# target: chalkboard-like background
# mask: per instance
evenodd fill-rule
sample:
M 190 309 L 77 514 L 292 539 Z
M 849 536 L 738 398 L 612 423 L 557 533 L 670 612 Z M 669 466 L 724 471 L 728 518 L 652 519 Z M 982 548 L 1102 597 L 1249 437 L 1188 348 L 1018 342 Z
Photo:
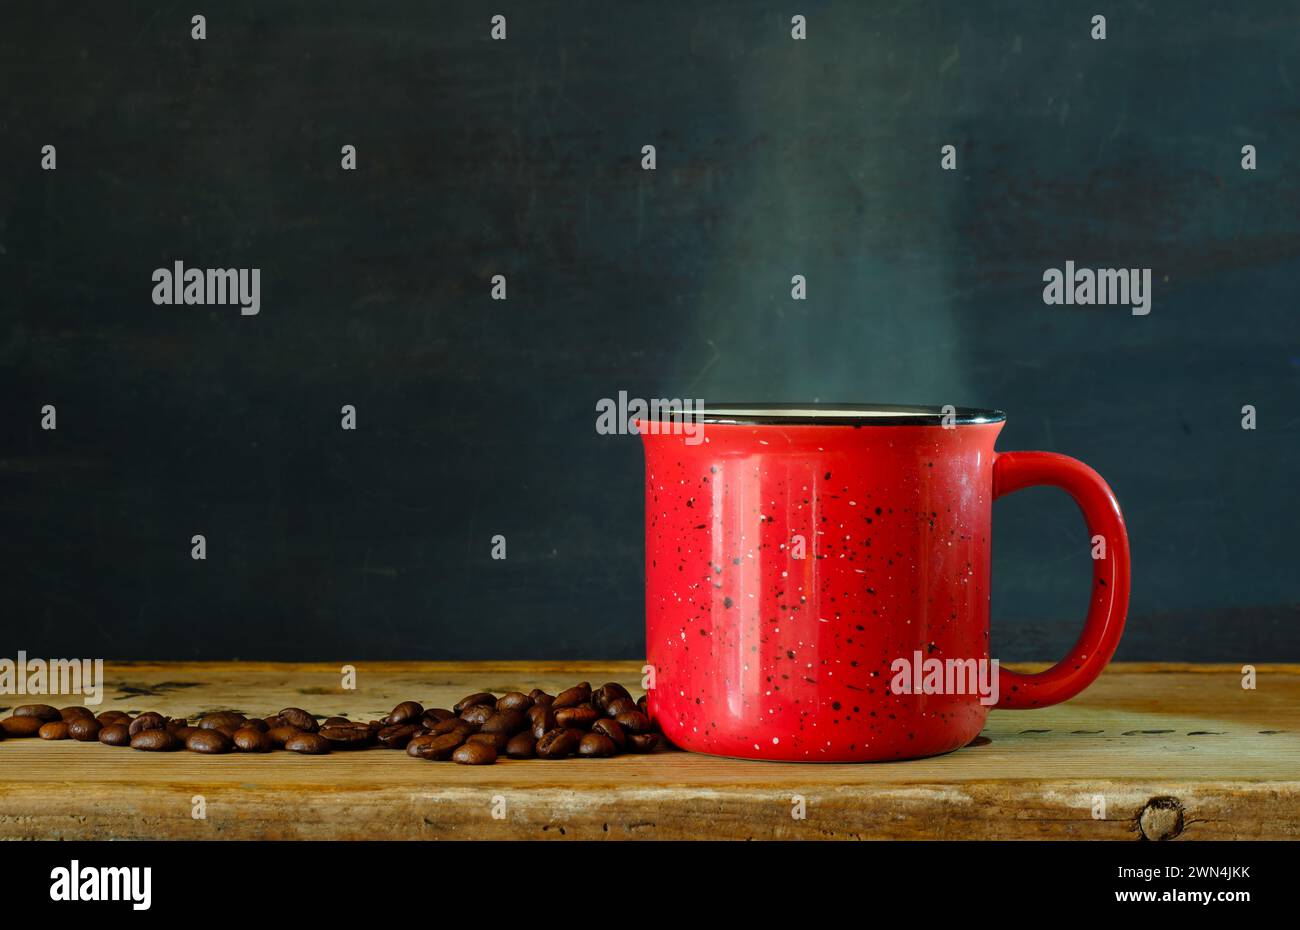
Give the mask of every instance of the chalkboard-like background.
M 954 403 L 1007 409 L 1001 447 L 1057 450 L 1087 460 L 1110 480 L 1126 510 L 1133 544 L 1134 598 L 1120 659 L 1300 660 L 1297 377 L 1300 373 L 1300 11 L 1295 4 L 1139 3 L 591 3 L 246 2 L 191 9 L 175 4 L 2 5 L 0 31 L 0 655 L 280 659 L 628 657 L 642 654 L 642 458 L 636 437 L 596 435 L 595 402 L 615 396 Z M 1089 595 L 1083 522 L 1063 494 L 1033 489 L 996 504 L 993 653 L 1006 660 L 1058 657 L 1074 639 Z M 1064 264 L 1154 268 L 1153 312 L 1043 305 L 1042 272 Z M 193 266 L 262 268 L 262 310 L 153 306 L 151 272 L 178 260 Z M 507 14 L 508 40 L 489 41 L 489 17 Z M 491 275 L 508 276 L 509 301 L 489 300 Z M 190 40 L 192 13 L 208 14 L 208 40 Z M 939 170 L 943 144 L 957 146 L 959 171 Z M 58 431 L 40 430 L 41 405 L 57 405 Z M 808 41 L 789 38 L 794 12 L 808 16 Z M 359 170 L 339 170 L 342 145 L 357 146 Z M 807 276 L 808 300 L 790 300 L 790 275 Z M 359 430 L 340 430 L 341 405 L 357 406 Z M 57 145 L 57 171 L 39 170 L 42 145 Z M 642 145 L 657 145 L 658 171 L 640 170 Z M 207 535 L 208 560 L 190 559 L 192 534 Z M 1093 13 L 1107 14 L 1107 40 L 1089 38 Z M 1258 170 L 1241 170 L 1241 145 L 1258 147 Z M 493 534 L 508 538 L 508 560 L 489 558 Z M 1241 429 L 1242 405 L 1258 407 L 1258 430 Z

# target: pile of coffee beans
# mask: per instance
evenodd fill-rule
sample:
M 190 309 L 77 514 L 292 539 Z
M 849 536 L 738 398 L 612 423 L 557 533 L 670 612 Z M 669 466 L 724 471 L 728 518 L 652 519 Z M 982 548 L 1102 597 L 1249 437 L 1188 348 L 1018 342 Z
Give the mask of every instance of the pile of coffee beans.
M 193 726 L 184 718 L 168 718 L 153 711 L 133 715 L 113 709 L 96 715 L 82 705 L 59 709 L 43 704 L 22 705 L 0 723 L 0 739 L 21 737 L 101 743 L 147 751 L 187 750 L 207 754 L 238 752 L 264 753 L 279 749 L 310 755 L 375 748 L 403 750 L 410 756 L 426 760 L 448 760 L 467 765 L 492 764 L 502 755 L 512 759 L 560 759 L 573 756 L 599 758 L 626 753 L 650 753 L 664 741 L 646 712 L 646 697 L 634 700 L 623 686 L 612 682 L 594 690 L 587 681 L 553 695 L 539 689 L 495 695 L 484 691 L 465 696 L 451 708 L 425 708 L 417 701 L 403 701 L 381 720 L 356 721 L 340 716 L 322 718 L 294 706 L 262 719 L 228 711 L 201 715 Z

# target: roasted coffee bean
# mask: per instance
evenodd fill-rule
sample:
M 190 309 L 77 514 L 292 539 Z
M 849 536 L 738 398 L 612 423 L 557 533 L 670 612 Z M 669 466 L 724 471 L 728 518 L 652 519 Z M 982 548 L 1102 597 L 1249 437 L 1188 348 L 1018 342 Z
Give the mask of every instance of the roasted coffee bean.
M 357 749 L 362 749 L 372 744 L 374 740 L 374 732 L 364 724 L 359 726 L 355 725 L 322 727 L 318 732 L 321 737 L 329 741 L 332 748 L 340 750 Z M 398 746 L 392 748 L 402 748 Z
M 170 718 L 166 720 L 165 728 L 174 733 L 181 729 L 189 726 L 188 721 L 184 718 Z
M 398 704 L 388 715 L 388 722 L 389 726 L 412 723 L 418 720 L 424 712 L 423 705 L 413 701 L 405 701 Z
M 294 727 L 303 733 L 314 733 L 318 728 L 317 722 L 311 714 L 299 708 L 289 707 L 280 711 L 279 715 L 289 725 Z
M 63 719 L 59 710 L 48 704 L 26 704 L 15 707 L 12 712 L 13 717 L 32 717 L 37 718 L 44 722 L 58 721 Z
M 121 723 L 129 725 L 131 719 L 129 714 L 119 710 L 110 710 L 101 713 L 95 717 L 102 726 L 106 726 L 116 723 Z
M 95 714 L 86 707 L 81 705 L 75 705 L 62 708 L 59 710 L 61 717 L 64 721 L 70 722 L 74 719 L 81 718 L 88 718 L 93 719 Z
M 430 734 L 436 736 L 459 731 L 463 731 L 467 735 L 476 731 L 477 727 L 468 723 L 462 719 L 453 717 L 442 721 L 430 728 Z
M 205 728 L 200 727 L 196 729 L 187 736 L 184 742 L 185 748 L 190 751 L 207 754 L 222 754 L 230 752 L 233 747 L 232 739 L 220 729 L 215 727 Z
M 530 733 L 522 732 L 511 737 L 505 748 L 505 753 L 509 758 L 518 759 L 534 758 L 536 741 Z
M 330 752 L 330 742 L 315 732 L 300 732 L 283 743 L 286 750 L 302 754 L 326 754 Z
M 102 727 L 98 720 L 93 717 L 75 719 L 68 722 L 68 729 L 69 735 L 73 740 L 87 742 L 97 740 Z
M 422 746 L 421 757 L 432 760 L 445 760 L 450 758 L 454 750 L 464 743 L 470 734 L 461 728 L 451 732 L 432 737 L 429 743 Z
M 587 730 L 596 720 L 600 719 L 600 712 L 590 704 L 579 704 L 579 705 L 563 707 L 555 711 L 555 717 L 558 725 L 562 727 L 571 727 Z
M 418 758 L 425 758 L 424 753 L 436 737 L 429 735 L 421 735 L 413 738 L 407 745 L 405 750 L 408 755 Z
M 245 721 L 241 728 L 252 728 L 262 732 L 266 732 L 270 729 L 263 719 L 259 718 L 250 718 Z
M 0 720 L 0 727 L 4 730 L 7 737 L 16 738 L 35 737 L 45 722 L 40 717 L 32 716 L 11 716 Z
M 129 731 L 132 737 L 143 731 L 157 729 L 166 730 L 166 718 L 155 712 L 145 712 L 134 718 L 129 725 Z
M 489 704 L 495 706 L 496 698 L 493 694 L 486 692 L 477 692 L 463 698 L 453 706 L 453 710 L 457 715 L 461 715 L 467 708 L 477 705 Z
M 624 731 L 617 721 L 609 718 L 603 718 L 592 724 L 592 732 L 601 734 L 611 739 L 616 745 L 620 752 L 626 747 L 626 736 Z
M 431 708 L 425 710 L 422 719 L 429 726 L 447 719 L 453 719 L 458 716 L 453 711 L 443 708 Z
M 589 682 L 581 682 L 580 684 L 560 692 L 555 698 L 552 705 L 556 711 L 562 708 L 590 702 L 591 694 L 591 688 Z
M 620 699 L 626 699 L 630 700 L 630 696 L 624 687 L 614 682 L 610 682 L 593 691 L 591 702 L 597 709 L 604 713 L 611 702 Z
M 65 740 L 69 738 L 68 727 L 68 723 L 63 720 L 44 722 L 38 730 L 38 735 L 41 739 L 48 740 Z
M 558 727 L 556 712 L 548 705 L 536 705 L 529 710 L 530 732 L 535 740 L 539 740 L 548 732 Z
M 587 757 L 608 757 L 617 754 L 618 748 L 613 740 L 601 733 L 589 732 L 584 735 L 579 743 L 578 754 Z
M 267 734 L 274 746 L 283 747 L 286 742 L 293 737 L 302 733 L 298 729 L 287 725 L 283 725 L 268 730 Z
M 494 702 L 493 704 L 484 704 L 472 705 L 461 712 L 460 719 L 477 726 L 481 726 L 496 713 Z
M 648 695 L 642 695 L 636 702 L 637 709 L 648 716 Z
M 580 738 L 575 730 L 556 728 L 545 733 L 536 743 L 535 750 L 537 757 L 547 759 L 558 759 L 571 755 L 576 751 Z
M 496 703 L 496 707 L 498 711 L 506 711 L 508 710 L 523 711 L 527 710 L 533 703 L 529 696 L 521 692 L 508 692 L 501 697 Z
M 605 715 L 613 719 L 622 713 L 635 712 L 637 709 L 635 703 L 629 698 L 623 698 L 619 697 L 612 700 L 608 703 L 605 709 Z
M 481 732 L 490 733 L 497 732 L 513 734 L 523 730 L 528 724 L 528 719 L 523 711 L 517 710 L 498 711 L 483 723 Z
M 618 715 L 615 720 L 629 734 L 649 732 L 652 728 L 649 719 L 639 711 L 629 711 Z
M 378 741 L 387 748 L 394 749 L 403 749 L 406 745 L 417 733 L 417 726 L 408 723 L 389 726 L 379 731 L 377 735 Z
M 529 692 L 528 696 L 532 701 L 534 705 L 550 705 L 556 700 L 554 696 L 540 689 L 534 689 Z
M 267 727 L 267 731 L 280 727 L 289 726 L 288 722 L 281 716 L 277 715 L 272 715 L 262 718 Z
M 162 727 L 156 727 L 138 731 L 130 736 L 130 748 L 145 751 L 172 751 L 181 748 L 182 744 L 171 732 Z
M 250 726 L 242 728 L 235 733 L 232 741 L 236 750 L 242 752 L 260 753 L 271 752 L 273 744 L 268 734 L 262 730 Z
M 481 732 L 471 735 L 466 739 L 465 743 L 480 743 L 491 746 L 498 754 L 504 752 L 512 735 L 505 732 Z
M 330 716 L 323 721 L 318 725 L 322 729 L 333 726 L 350 726 L 355 723 L 344 716 Z
M 178 740 L 185 742 L 191 733 L 197 732 L 199 728 L 195 726 L 186 725 L 175 729 L 171 731 Z
M 485 765 L 495 763 L 498 753 L 494 747 L 485 743 L 467 742 L 455 750 L 452 755 L 452 760 L 458 764 L 471 765 Z
M 111 723 L 102 727 L 98 735 L 99 742 L 112 746 L 127 746 L 131 739 L 128 726 L 122 723 Z
M 644 732 L 640 733 L 629 734 L 627 738 L 628 742 L 627 748 L 633 753 L 648 753 L 654 750 L 660 743 L 660 734 L 655 732 Z
M 199 729 L 215 729 L 222 730 L 233 725 L 237 730 L 246 720 L 245 715 L 235 712 L 218 712 L 202 716 L 197 723 Z

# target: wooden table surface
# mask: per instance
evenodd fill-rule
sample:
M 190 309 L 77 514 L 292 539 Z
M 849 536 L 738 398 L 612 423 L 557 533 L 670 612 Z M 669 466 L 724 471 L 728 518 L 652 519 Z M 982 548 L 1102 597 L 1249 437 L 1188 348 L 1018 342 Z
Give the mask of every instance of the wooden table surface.
M 1240 666 L 1122 664 L 1112 666 L 1090 690 L 1064 705 L 1036 711 L 995 711 L 975 744 L 946 756 L 898 763 L 808 765 L 734 760 L 672 751 L 602 760 L 508 761 L 481 768 L 426 762 L 384 748 L 312 758 L 290 754 L 203 756 L 188 752 L 152 754 L 94 744 L 12 739 L 0 742 L 0 839 L 232 838 L 237 839 L 626 838 L 846 838 L 1300 839 L 1300 666 L 1258 666 L 1257 688 L 1243 690 Z M 639 695 L 639 663 L 360 663 L 355 691 L 341 690 L 339 666 L 253 663 L 108 664 L 102 709 L 155 710 L 177 717 L 226 708 L 264 715 L 294 704 L 318 713 L 377 719 L 403 698 L 444 707 L 471 691 L 556 690 L 581 680 L 622 682 Z M 206 817 L 195 818 L 195 796 L 202 796 Z M 0 702 L 16 704 L 30 699 L 2 696 Z M 805 817 L 792 817 L 801 796 Z

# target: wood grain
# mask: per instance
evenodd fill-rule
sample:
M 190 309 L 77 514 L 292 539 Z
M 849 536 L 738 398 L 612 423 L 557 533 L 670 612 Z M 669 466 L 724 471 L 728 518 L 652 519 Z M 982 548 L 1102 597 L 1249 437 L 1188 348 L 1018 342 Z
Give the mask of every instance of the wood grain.
M 1063 706 L 1028 712 L 995 712 L 976 744 L 946 756 L 900 763 L 804 765 L 733 760 L 672 751 L 604 760 L 506 761 L 481 769 L 425 762 L 382 749 L 320 757 L 171 754 L 155 755 L 91 744 L 14 739 L 0 743 L 0 838 L 432 839 L 437 838 L 1017 838 L 1138 839 L 1146 832 L 1188 839 L 1300 838 L 1300 666 L 1260 665 L 1256 690 L 1242 690 L 1239 666 L 1130 664 L 1112 666 L 1090 690 Z M 289 705 L 370 720 L 405 698 L 445 707 L 472 690 L 557 689 L 581 679 L 621 681 L 638 694 L 639 663 L 501 663 L 365 663 L 357 667 L 357 691 L 342 691 L 338 666 L 315 664 L 213 663 L 110 665 L 102 709 L 155 710 L 178 716 L 226 708 L 265 714 Z M 195 795 L 206 799 L 206 820 L 190 816 Z M 805 798 L 806 818 L 791 817 L 795 796 Z M 495 798 L 505 798 L 504 818 L 492 817 Z M 1105 816 L 1092 816 L 1097 797 L 1105 798 Z

